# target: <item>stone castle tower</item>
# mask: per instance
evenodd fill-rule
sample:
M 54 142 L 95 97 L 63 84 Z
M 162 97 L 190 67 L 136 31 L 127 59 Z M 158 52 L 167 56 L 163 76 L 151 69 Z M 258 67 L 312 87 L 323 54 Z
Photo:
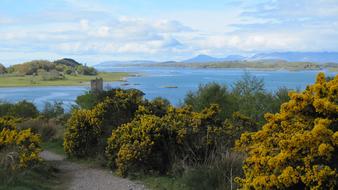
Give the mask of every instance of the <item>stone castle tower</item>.
M 103 79 L 101 78 L 97 78 L 93 80 L 91 80 L 91 91 L 96 92 L 102 92 L 103 90 Z

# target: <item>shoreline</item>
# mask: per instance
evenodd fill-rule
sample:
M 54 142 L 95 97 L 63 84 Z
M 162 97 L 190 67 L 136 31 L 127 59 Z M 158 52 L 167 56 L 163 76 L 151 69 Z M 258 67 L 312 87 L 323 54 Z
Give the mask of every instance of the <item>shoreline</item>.
M 118 66 L 104 67 L 98 67 L 101 68 L 107 69 L 118 68 L 122 68 L 120 67 L 127 68 L 158 68 L 162 69 L 166 68 L 171 69 L 190 69 L 197 70 L 201 69 L 212 70 L 239 70 L 258 71 L 274 71 L 279 72 L 277 71 L 297 72 L 307 72 L 311 71 L 316 72 L 314 71 L 321 72 L 319 71 L 326 72 L 338 72 L 338 70 L 337 70 L 330 68 L 309 69 L 298 69 L 278 68 L 262 68 L 242 67 L 206 67 L 186 66 L 182 66 L 152 65 L 130 65 L 122 66 L 116 65 Z M 142 75 L 140 72 L 140 75 L 134 76 L 131 77 L 147 76 L 147 74 L 142 73 Z
M 133 76 L 134 74 L 135 73 L 125 72 L 99 72 L 99 74 L 95 76 L 84 75 L 76 76 L 70 76 L 69 74 L 65 80 L 47 81 L 43 81 L 33 77 L 34 76 L 0 76 L 0 89 L 7 88 L 19 88 L 17 87 L 23 88 L 28 87 L 26 88 L 51 87 L 86 87 L 86 86 L 90 87 L 90 80 L 97 78 L 102 78 L 106 82 L 116 82 L 127 79 Z M 32 84 L 31 80 L 35 80 L 36 79 L 37 80 L 35 84 Z

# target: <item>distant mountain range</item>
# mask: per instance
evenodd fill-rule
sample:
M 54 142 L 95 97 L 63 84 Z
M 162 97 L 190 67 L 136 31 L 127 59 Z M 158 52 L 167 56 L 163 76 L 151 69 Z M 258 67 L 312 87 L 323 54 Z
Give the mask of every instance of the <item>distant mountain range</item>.
M 182 61 L 182 62 L 187 63 L 198 63 L 211 62 L 215 62 L 232 61 L 240 61 L 245 59 L 246 57 L 238 55 L 231 55 L 224 58 L 218 58 L 206 55 L 199 55 L 197 56 L 187 60 Z
M 167 63 L 175 63 L 179 62 L 184 63 L 201 63 L 214 62 L 237 61 L 246 61 L 269 60 L 275 60 L 293 62 L 304 62 L 327 63 L 338 63 L 338 52 L 275 52 L 271 53 L 262 53 L 256 54 L 252 56 L 230 55 L 222 58 L 205 55 L 201 54 L 189 59 L 181 61 L 173 61 L 159 62 L 148 60 L 142 60 L 120 61 L 108 61 L 101 63 L 95 66 L 102 66 L 104 67 L 122 65 L 140 65 L 144 64 Z
M 250 59 L 255 60 L 276 59 L 283 60 L 291 62 L 308 62 L 327 63 L 331 62 L 336 63 L 338 63 L 338 52 L 276 52 L 274 53 L 265 53 L 257 54 L 251 57 Z
M 245 61 L 267 60 L 281 60 L 291 62 L 305 62 L 328 63 L 338 63 L 338 52 L 274 52 L 272 53 L 264 53 L 256 54 L 252 56 L 247 56 L 247 57 L 239 55 L 231 55 L 224 58 L 217 58 L 206 55 L 199 55 L 190 59 L 182 61 L 182 62 L 189 63 L 195 63 L 212 62 L 235 61 L 242 61 L 247 60 Z
M 159 63 L 155 61 L 145 60 L 132 60 L 128 61 L 106 61 L 101 63 L 95 66 L 100 66 L 105 67 L 109 66 L 124 65 L 135 65 L 146 64 L 150 64 Z

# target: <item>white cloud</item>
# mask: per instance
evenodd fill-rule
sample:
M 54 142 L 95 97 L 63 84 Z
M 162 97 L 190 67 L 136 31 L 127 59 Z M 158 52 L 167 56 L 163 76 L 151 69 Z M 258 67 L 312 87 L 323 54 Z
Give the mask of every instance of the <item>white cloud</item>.
M 218 9 L 193 9 L 165 11 L 159 10 L 154 14 L 148 13 L 140 16 L 130 12 L 124 12 L 123 17 L 116 13 L 121 12 L 118 7 L 90 0 L 63 0 L 67 3 L 64 8 L 58 8 L 34 14 L 14 17 L 0 15 L 0 50 L 8 52 L 25 52 L 29 53 L 38 52 L 47 56 L 52 54 L 68 56 L 87 57 L 92 54 L 98 60 L 102 57 L 125 57 L 130 59 L 144 57 L 155 59 L 169 59 L 186 57 L 199 53 L 205 53 L 222 56 L 231 53 L 239 53 L 273 51 L 310 51 L 337 50 L 338 46 L 336 42 L 338 38 L 338 2 L 334 0 L 301 0 L 297 1 L 285 0 L 268 0 L 254 1 L 237 1 Z

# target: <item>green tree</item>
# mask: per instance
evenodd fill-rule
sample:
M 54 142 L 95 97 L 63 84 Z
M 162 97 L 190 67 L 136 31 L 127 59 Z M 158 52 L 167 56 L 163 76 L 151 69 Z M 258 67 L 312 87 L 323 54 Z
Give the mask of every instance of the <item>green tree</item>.
M 232 116 L 231 115 L 234 111 L 236 102 L 233 101 L 233 97 L 225 85 L 221 85 L 217 83 L 211 83 L 204 85 L 200 85 L 197 91 L 195 92 L 189 92 L 186 96 L 184 100 L 184 104 L 191 106 L 193 110 L 199 112 L 213 104 L 215 104 L 219 105 L 220 109 L 220 118 L 224 118 Z
M 0 63 L 0 75 L 2 75 L 6 73 L 7 71 L 6 67 Z
M 39 114 L 39 112 L 34 104 L 30 102 L 24 100 L 13 104 L 11 103 L 4 102 L 0 103 L 0 117 L 7 116 L 9 116 L 21 118 L 33 118 L 38 116 Z

